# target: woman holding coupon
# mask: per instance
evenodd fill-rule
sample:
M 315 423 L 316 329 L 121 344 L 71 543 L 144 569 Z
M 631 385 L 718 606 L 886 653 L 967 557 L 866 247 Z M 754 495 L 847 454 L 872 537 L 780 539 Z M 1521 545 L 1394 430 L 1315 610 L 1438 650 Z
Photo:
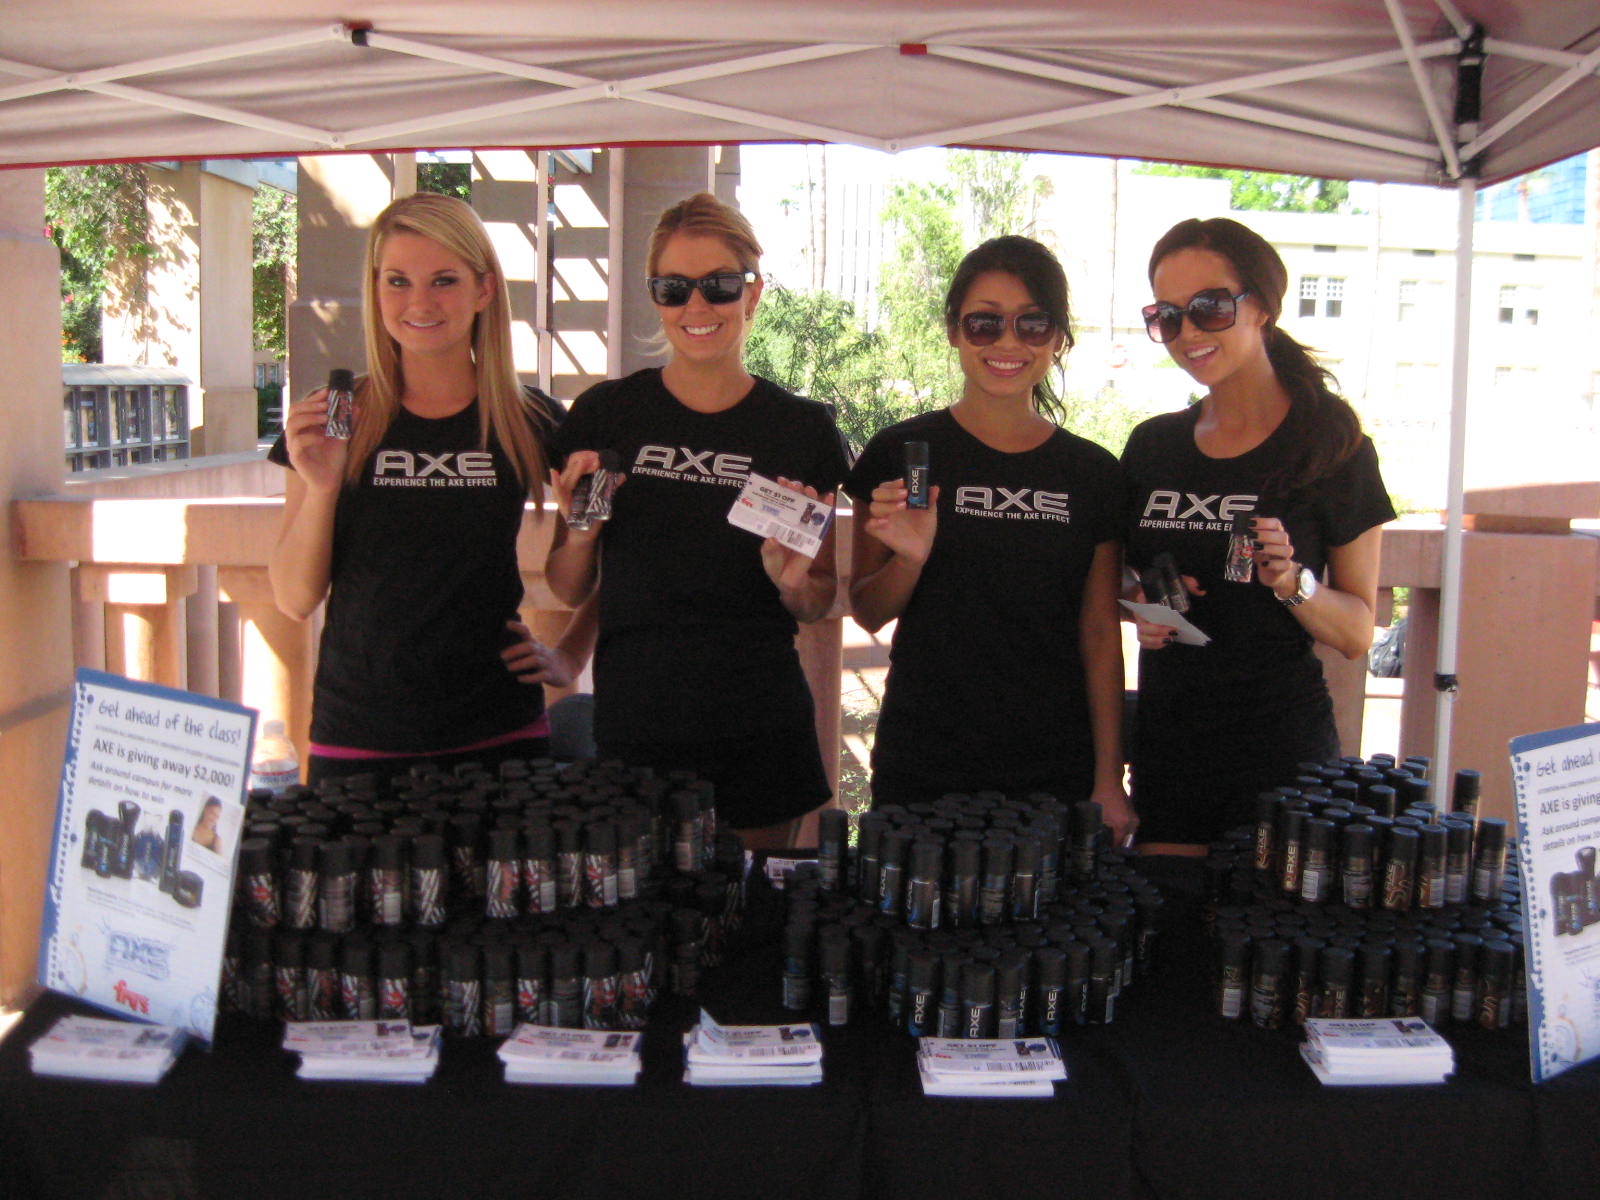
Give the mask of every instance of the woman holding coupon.
M 546 566 L 551 590 L 574 605 L 598 589 L 600 626 L 595 658 L 595 736 L 600 755 L 664 770 L 689 769 L 714 782 L 719 821 L 743 832 L 747 845 L 787 845 L 796 819 L 827 800 L 830 794 L 815 733 L 811 698 L 794 645 L 797 623 L 817 620 L 832 605 L 836 585 L 831 532 L 813 557 L 730 524 L 729 511 L 752 476 L 763 476 L 828 506 L 846 467 L 841 441 L 828 410 L 748 373 L 742 355 L 762 291 L 758 243 L 745 217 L 704 192 L 667 209 L 651 236 L 647 282 L 670 354 L 667 364 L 595 386 L 577 399 L 555 442 L 564 464 L 555 488 L 563 511 L 571 512 L 573 490 L 609 450 L 625 477 L 608 520 L 559 530 Z
M 1220 218 L 1179 222 L 1156 244 L 1148 267 L 1156 301 L 1142 310 L 1149 333 L 1207 392 L 1187 410 L 1151 418 L 1133 430 L 1122 457 L 1130 488 L 1126 557 L 1141 571 L 1165 551 L 1193 593 L 1187 619 L 1212 640 L 1205 646 L 1176 643 L 1171 628 L 1139 620 L 1140 689 L 1131 755 L 1132 791 L 1146 843 L 1203 843 L 1252 818 L 1256 794 L 1291 780 L 1298 762 L 1325 760 L 1340 753 L 1331 702 L 1313 646 L 1320 642 L 1353 659 L 1367 650 L 1373 631 L 1381 525 L 1394 517 L 1371 442 L 1326 370 L 1277 324 L 1287 284 L 1287 269 L 1271 245 L 1237 221 Z

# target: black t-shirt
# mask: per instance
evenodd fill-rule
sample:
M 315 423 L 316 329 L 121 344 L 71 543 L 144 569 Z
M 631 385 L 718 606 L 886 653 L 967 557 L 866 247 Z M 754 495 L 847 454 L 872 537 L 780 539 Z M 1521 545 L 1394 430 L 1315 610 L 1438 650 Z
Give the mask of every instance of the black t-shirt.
M 1194 577 L 1206 595 L 1193 597 L 1189 619 L 1213 639 L 1207 647 L 1175 645 L 1141 654 L 1138 730 L 1132 758 L 1135 774 L 1226 773 L 1231 766 L 1265 753 L 1309 713 L 1328 713 L 1327 693 L 1311 638 L 1285 606 L 1260 582 L 1231 583 L 1222 578 L 1232 519 L 1246 513 L 1280 517 L 1287 528 L 1298 561 L 1322 577 L 1330 548 L 1344 545 L 1395 515 L 1382 481 L 1373 444 L 1366 438 L 1345 462 L 1286 501 L 1264 494 L 1264 483 L 1283 460 L 1301 410 L 1294 406 L 1277 429 L 1256 448 L 1234 458 L 1209 458 L 1195 445 L 1194 428 L 1201 408 L 1197 406 L 1153 418 L 1135 428 L 1121 457 L 1128 484 L 1127 562 L 1142 571 L 1159 551 L 1172 552 L 1180 572 Z
M 936 540 L 893 635 L 890 672 L 875 737 L 874 766 L 946 790 L 993 788 L 1012 792 L 1063 778 L 1092 779 L 1094 756 L 1077 630 L 1083 590 L 1097 545 L 1117 538 L 1122 494 L 1117 460 L 1105 449 L 1063 430 L 1054 431 L 1039 447 L 1020 453 L 999 452 L 968 433 L 946 409 L 901 422 L 873 436 L 846 483 L 863 520 L 872 488 L 902 474 L 905 441 L 927 441 L 932 482 L 940 487 Z
M 760 562 L 761 538 L 728 524 L 727 514 L 751 473 L 798 480 L 825 492 L 835 489 L 847 470 L 843 445 L 828 409 L 758 378 L 748 394 L 729 410 L 706 414 L 690 409 L 673 397 L 654 368 L 596 385 L 577 399 L 556 438 L 560 459 L 579 449 L 616 450 L 626 476 L 600 537 L 600 626 L 595 661 L 596 739 L 697 742 L 810 723 L 811 705 L 793 642 L 797 627 Z
M 311 738 L 321 744 L 402 754 L 449 750 L 524 727 L 543 712 L 542 688 L 518 682 L 499 657 L 512 640 L 504 624 L 515 617 L 523 592 L 515 545 L 528 494 L 497 442 L 481 450 L 477 402 L 449 417 L 429 420 L 401 409 L 354 485 L 342 488 L 336 507 L 329 593 L 314 690 Z M 534 420 L 542 444 L 562 409 L 553 400 L 527 389 L 548 420 Z M 289 466 L 281 436 L 268 458 Z

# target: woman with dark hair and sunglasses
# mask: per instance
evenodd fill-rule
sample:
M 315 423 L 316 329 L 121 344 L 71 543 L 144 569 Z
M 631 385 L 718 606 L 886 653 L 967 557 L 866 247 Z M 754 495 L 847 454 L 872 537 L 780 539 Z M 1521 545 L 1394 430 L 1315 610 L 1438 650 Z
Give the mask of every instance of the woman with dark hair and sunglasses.
M 828 409 L 748 373 L 742 353 L 761 296 L 760 246 L 743 215 L 704 192 L 667 209 L 651 237 L 647 281 L 671 354 L 667 364 L 597 385 L 577 399 L 556 440 L 565 464 L 555 486 L 560 506 L 569 512 L 575 484 L 599 464 L 599 451 L 614 451 L 626 476 L 609 519 L 585 529 L 560 528 L 547 562 L 548 582 L 557 595 L 576 605 L 598 587 L 600 624 L 595 659 L 595 739 L 600 756 L 663 770 L 688 769 L 714 783 L 719 823 L 738 829 L 749 847 L 788 845 L 799 817 L 829 799 L 809 691 L 794 644 L 797 624 L 823 617 L 835 599 L 836 579 L 831 531 L 814 558 L 728 524 L 729 510 L 752 473 L 776 480 L 831 508 L 833 491 L 846 473 L 844 446 Z
M 1373 633 L 1381 526 L 1394 517 L 1372 444 L 1328 372 L 1277 324 L 1287 286 L 1287 268 L 1270 244 L 1237 221 L 1220 218 L 1179 222 L 1156 244 L 1148 264 L 1156 301 L 1142 310 L 1149 333 L 1207 392 L 1185 411 L 1154 417 L 1134 429 L 1121 458 L 1129 486 L 1127 557 L 1132 568 L 1147 569 L 1158 554 L 1169 553 L 1192 594 L 1187 619 L 1212 639 L 1206 646 L 1177 643 L 1172 628 L 1136 620 L 1141 651 L 1139 696 L 1130 757 L 1132 794 L 1146 845 L 1203 843 L 1252 818 L 1257 794 L 1292 780 L 1297 763 L 1335 758 L 1340 752 L 1330 697 L 1313 646 L 1319 642 L 1354 660 L 1369 647 Z
M 1029 238 L 1009 236 L 989 240 L 963 258 L 944 300 L 947 335 L 959 356 L 964 388 L 955 405 L 893 425 L 871 439 L 845 486 L 856 501 L 852 595 L 856 621 L 873 631 L 896 619 L 890 670 L 874 740 L 872 786 L 874 804 L 925 801 L 950 791 L 1046 792 L 1063 801 L 1097 800 L 1119 844 L 1135 824 L 1123 787 L 1120 742 L 1123 672 L 1118 614 L 1120 478 L 1111 453 L 1059 427 L 1061 407 L 1048 376 L 1073 343 L 1066 277 L 1052 251 Z M 925 443 L 931 486 L 927 508 L 914 507 L 903 477 L 906 443 Z

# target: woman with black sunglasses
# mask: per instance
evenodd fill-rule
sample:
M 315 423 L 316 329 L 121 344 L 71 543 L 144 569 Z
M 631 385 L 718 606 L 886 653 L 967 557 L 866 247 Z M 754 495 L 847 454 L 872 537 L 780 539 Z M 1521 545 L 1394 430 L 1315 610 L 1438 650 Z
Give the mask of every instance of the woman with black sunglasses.
M 1368 648 L 1373 634 L 1381 525 L 1394 517 L 1370 439 L 1327 371 L 1277 324 L 1287 284 L 1287 268 L 1269 243 L 1235 220 L 1180 221 L 1156 244 L 1148 265 L 1156 302 L 1142 310 L 1149 333 L 1207 392 L 1187 410 L 1151 418 L 1133 430 L 1122 457 L 1129 488 L 1127 559 L 1137 571 L 1169 553 L 1192 594 L 1187 620 L 1211 639 L 1205 646 L 1179 642 L 1172 627 L 1139 620 L 1140 688 L 1130 756 L 1132 794 L 1145 844 L 1202 844 L 1253 817 L 1257 794 L 1293 780 L 1299 762 L 1329 760 L 1340 753 L 1331 702 L 1313 646 L 1319 642 L 1354 660 Z
M 667 209 L 651 236 L 647 282 L 671 354 L 667 364 L 597 385 L 576 400 L 556 439 L 564 464 L 554 490 L 565 513 L 579 479 L 596 468 L 602 450 L 615 453 L 627 478 L 614 495 L 612 516 L 587 528 L 560 528 L 547 562 L 548 583 L 558 596 L 575 605 L 599 588 L 600 626 L 595 658 L 595 739 L 600 756 L 665 771 L 687 769 L 714 782 L 719 823 L 739 829 L 749 847 L 788 844 L 798 818 L 829 799 L 807 684 L 793 643 L 798 621 L 815 621 L 830 608 L 837 588 L 831 532 L 814 558 L 728 524 L 729 510 L 752 473 L 776 480 L 827 506 L 846 469 L 843 445 L 828 409 L 748 373 L 742 353 L 761 296 L 760 247 L 746 218 L 705 192 Z
M 852 595 L 856 621 L 873 631 L 896 619 L 889 674 L 874 741 L 872 787 L 875 804 L 929 801 L 946 792 L 1051 793 L 1061 801 L 1097 800 L 1119 844 L 1132 831 L 1133 817 L 1123 789 L 1120 744 L 1123 674 L 1118 611 L 1120 481 L 1116 462 L 1109 452 L 1060 428 L 1061 406 L 1048 377 L 1073 342 L 1066 276 L 1054 255 L 1037 241 L 1011 235 L 986 242 L 964 257 L 944 300 L 947 335 L 959 356 L 964 388 L 956 404 L 891 426 L 871 439 L 845 486 L 856 501 Z M 927 507 L 916 507 L 902 476 L 906 443 L 926 444 L 931 486 Z

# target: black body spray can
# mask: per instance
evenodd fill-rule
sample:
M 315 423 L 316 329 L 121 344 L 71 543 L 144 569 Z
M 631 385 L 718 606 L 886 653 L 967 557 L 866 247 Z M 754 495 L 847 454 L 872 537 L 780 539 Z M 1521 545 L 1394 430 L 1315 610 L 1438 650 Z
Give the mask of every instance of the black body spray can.
M 319 881 L 317 867 L 318 839 L 298 836 L 291 841 L 283 888 L 283 904 L 282 921 L 288 928 L 306 931 L 316 928 Z
M 500 827 L 489 831 L 485 864 L 485 915 L 491 919 L 510 919 L 521 915 L 522 865 L 519 831 L 514 828 Z
M 514 1030 L 516 1011 L 516 994 L 514 972 L 514 947 L 507 943 L 495 943 L 482 947 L 481 1030 L 484 1035 L 506 1037 Z
M 844 873 L 849 823 L 849 814 L 838 808 L 825 808 L 819 816 L 818 827 L 818 871 L 822 888 L 829 892 L 839 892 L 844 886 Z
M 1511 984 L 1515 950 L 1509 941 L 1486 940 L 1482 948 L 1476 1014 L 1476 1020 L 1481 1027 L 1492 1030 L 1509 1028 L 1511 1011 L 1509 992 Z
M 543 943 L 528 941 L 516 945 L 516 996 L 515 1005 L 517 1022 L 527 1024 L 542 1024 L 547 991 L 548 950 Z
M 1418 1015 L 1436 1029 L 1441 1027 L 1451 1019 L 1456 950 L 1455 943 L 1444 939 L 1431 939 L 1425 943 L 1423 973 Z
M 584 977 L 582 973 L 581 950 L 577 944 L 563 942 L 550 945 L 550 969 L 551 1025 L 565 1028 L 582 1028 L 584 1021 Z
M 1288 943 L 1275 939 L 1268 939 L 1255 944 L 1252 959 L 1251 992 L 1250 1010 L 1252 1023 L 1258 1027 L 1276 1029 L 1282 1026 L 1287 1008 L 1287 970 L 1290 952 Z
M 918 948 L 910 951 L 908 965 L 906 1011 L 906 1030 L 914 1038 L 931 1035 L 937 1030 L 939 957 L 931 950 Z
M 316 934 L 307 939 L 305 955 L 305 974 L 309 1021 L 330 1021 L 340 1019 L 341 1011 L 339 971 L 336 958 L 337 941 L 330 935 Z
M 1420 839 L 1416 892 L 1418 907 L 1431 910 L 1441 909 L 1446 905 L 1447 885 L 1448 832 L 1444 825 L 1427 824 L 1419 831 Z
M 321 842 L 318 852 L 318 896 L 319 926 L 323 931 L 333 933 L 347 933 L 355 927 L 355 907 L 356 873 L 351 845 L 341 839 Z
M 1382 889 L 1382 908 L 1392 911 L 1410 911 L 1415 897 L 1416 869 L 1420 844 L 1420 838 L 1416 830 L 1397 825 L 1389 829 Z
M 304 1021 L 310 1019 L 310 1007 L 305 960 L 305 944 L 301 934 L 291 931 L 280 931 L 274 940 L 275 1016 L 287 1021 Z
M 903 446 L 904 462 L 904 483 L 906 490 L 906 508 L 912 510 L 924 510 L 929 507 L 930 499 L 931 475 L 929 463 L 929 447 L 926 441 L 907 441 Z
M 617 827 L 609 821 L 597 821 L 589 823 L 585 832 L 585 899 L 588 907 L 595 909 L 615 908 L 619 901 L 617 862 Z
M 446 888 L 445 843 L 443 837 L 437 834 L 422 834 L 413 838 L 410 872 L 410 904 L 414 922 L 421 928 L 438 928 L 444 925 L 447 917 Z
M 558 906 L 554 832 L 549 823 L 540 821 L 529 824 L 525 830 L 522 866 L 523 891 L 526 911 L 532 915 L 546 915 L 555 913 Z
M 1067 952 L 1060 947 L 1048 945 L 1034 949 L 1032 956 L 1035 973 L 1034 1002 L 1034 1019 L 1031 1024 L 1031 1031 L 1048 1037 L 1059 1037 L 1066 1023 L 1074 1020 L 1069 1010 Z
M 1446 904 L 1461 904 L 1466 902 L 1469 894 L 1472 871 L 1472 852 L 1474 836 L 1474 823 L 1468 819 L 1451 817 L 1446 819 L 1445 825 L 1447 836 L 1445 894 Z
M 1473 1021 L 1477 1011 L 1480 957 L 1484 940 L 1475 934 L 1459 933 L 1451 937 L 1456 949 L 1455 971 L 1452 983 L 1450 1013 L 1452 1020 L 1462 1023 Z
M 999 1038 L 1025 1037 L 1027 1030 L 1030 972 L 1032 957 L 1026 949 L 1004 950 L 995 965 L 995 1036 Z
M 944 926 L 953 929 L 971 929 L 979 926 L 981 908 L 980 903 L 981 843 L 967 838 L 956 838 L 951 843 L 949 853 L 950 866 L 941 919 Z
M 1476 770 L 1464 768 L 1456 771 L 1454 781 L 1451 808 L 1453 812 L 1462 813 L 1476 818 L 1481 791 L 1481 774 Z
M 466 1036 L 476 1036 L 481 1033 L 482 989 L 479 946 L 468 942 L 449 943 L 444 953 L 443 1008 L 443 1024 L 447 1031 Z
M 994 965 L 983 962 L 968 962 L 962 967 L 960 981 L 960 1002 L 962 1017 L 962 1037 L 969 1040 L 994 1038 L 996 974 Z
M 563 819 L 552 822 L 556 843 L 557 909 L 569 909 L 583 906 L 584 878 L 581 825 L 577 821 Z
M 382 834 L 373 839 L 370 865 L 368 869 L 368 888 L 371 898 L 372 924 L 382 927 L 397 928 L 405 922 L 404 904 L 406 877 L 404 854 L 405 842 L 398 834 Z
M 911 873 L 906 894 L 906 922 L 913 929 L 929 931 L 939 928 L 941 920 L 941 875 L 945 848 L 941 841 L 925 839 L 913 843 L 911 855 Z
M 1344 827 L 1342 838 L 1342 863 L 1341 880 L 1344 905 L 1356 910 L 1367 910 L 1373 908 L 1374 890 L 1374 866 L 1375 830 L 1366 824 L 1351 824 Z
M 850 936 L 842 927 L 828 926 L 820 933 L 818 939 L 819 964 L 826 995 L 826 1019 L 829 1026 L 837 1027 L 849 1024 L 853 1014 L 854 994 L 851 965 L 852 954 Z
M 939 976 L 940 985 L 936 1032 L 936 1036 L 943 1038 L 957 1038 L 962 1036 L 961 973 L 970 960 L 966 954 L 958 950 L 953 950 L 941 955 Z
M 404 940 L 382 943 L 378 948 L 376 989 L 377 1020 L 410 1020 L 414 1017 L 411 1002 L 412 971 L 410 947 Z
M 372 945 L 364 936 L 352 935 L 344 938 L 340 945 L 340 998 L 343 1020 L 376 1020 L 376 996 L 373 980 L 373 960 Z
M 1319 991 L 1315 1015 L 1325 1018 L 1348 1019 L 1353 1015 L 1352 980 L 1354 972 L 1354 952 L 1343 946 L 1328 945 L 1319 954 Z
M 245 838 L 240 846 L 239 871 L 245 914 L 251 925 L 266 929 L 275 928 L 279 923 L 279 892 L 275 858 L 271 842 L 264 838 Z
M 615 1027 L 627 1030 L 640 1030 L 646 1027 L 651 996 L 650 982 L 644 940 L 638 937 L 626 937 L 616 942 L 617 962 L 617 991 Z
M 1009 837 L 989 837 L 982 844 L 983 863 L 980 893 L 980 923 L 987 927 L 1001 924 L 1006 918 L 1013 862 L 1014 844 Z
M 1388 1016 L 1390 1003 L 1389 984 L 1392 968 L 1392 950 L 1388 944 L 1375 942 L 1363 942 L 1358 948 L 1360 985 L 1356 1000 L 1355 1016 L 1366 1019 Z
M 1423 944 L 1410 935 L 1397 940 L 1393 947 L 1393 969 L 1388 1015 L 1399 1017 L 1419 1016 L 1421 1011 L 1424 950 Z
M 1498 899 L 1504 883 L 1506 856 L 1506 823 L 1501 819 L 1485 818 L 1478 821 L 1474 867 L 1470 893 L 1472 900 L 1482 903 L 1491 903 Z
M 784 1008 L 793 1011 L 802 1011 L 809 1007 L 812 998 L 813 960 L 815 953 L 815 928 L 809 923 L 791 923 L 785 927 L 783 936 L 784 958 L 782 985 L 782 1001 Z
M 1216 1013 L 1226 1019 L 1239 1019 L 1246 1011 L 1250 974 L 1251 942 L 1249 936 L 1241 932 L 1230 932 L 1222 936 L 1218 950 L 1218 963 L 1216 981 L 1217 992 Z
M 904 913 L 906 877 L 912 834 L 907 830 L 895 828 L 886 832 L 882 838 L 879 882 L 878 909 L 888 916 L 899 917 Z

